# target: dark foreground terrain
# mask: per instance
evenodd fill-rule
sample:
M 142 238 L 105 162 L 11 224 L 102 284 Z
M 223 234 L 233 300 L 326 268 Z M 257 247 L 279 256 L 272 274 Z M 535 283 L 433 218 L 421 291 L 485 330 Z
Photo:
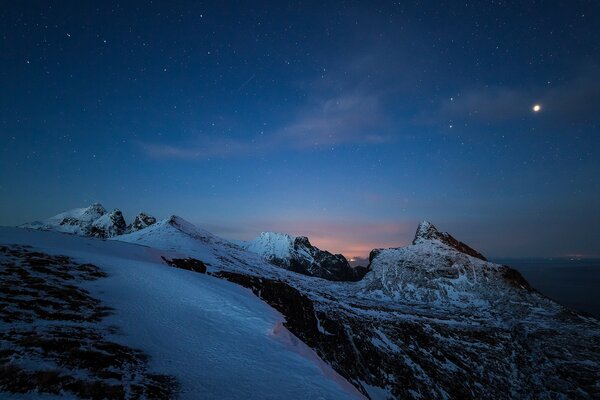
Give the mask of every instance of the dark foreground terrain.
M 33 251 L 28 246 L 0 246 L 0 318 L 2 325 L 0 332 L 0 391 L 15 393 L 35 392 L 61 394 L 69 393 L 82 398 L 103 399 L 143 398 L 168 399 L 175 396 L 178 382 L 170 376 L 151 373 L 148 369 L 148 356 L 141 351 L 115 342 L 112 338 L 118 335 L 116 328 L 103 324 L 103 320 L 112 311 L 78 285 L 85 281 L 101 279 L 107 275 L 92 264 L 77 264 L 63 256 L 53 256 Z

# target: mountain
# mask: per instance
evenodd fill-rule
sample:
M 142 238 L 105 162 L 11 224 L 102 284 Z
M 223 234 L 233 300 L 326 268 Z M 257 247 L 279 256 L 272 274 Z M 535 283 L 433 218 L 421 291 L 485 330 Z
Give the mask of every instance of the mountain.
M 482 255 L 448 235 L 440 233 L 429 223 L 421 224 L 415 236 L 415 244 L 403 248 L 381 249 L 372 252 L 369 271 L 358 283 L 322 280 L 299 274 L 263 261 L 260 256 L 190 225 L 175 217 L 135 234 L 121 236 L 114 239 L 133 241 L 157 249 L 173 251 L 178 258 L 186 256 L 195 258 L 208 268 L 206 273 L 246 287 L 285 317 L 284 326 L 311 348 L 338 373 L 369 398 L 455 398 L 594 398 L 600 395 L 596 382 L 600 382 L 600 352 L 594 344 L 600 342 L 600 323 L 596 319 L 581 315 L 565 308 L 533 290 L 518 272 L 508 267 L 484 261 Z M 284 236 L 277 236 L 277 240 L 265 240 L 270 246 L 262 246 L 283 259 L 293 241 Z
M 299 400 L 308 398 L 339 399 L 362 398 L 361 394 L 283 326 L 283 317 L 247 290 L 227 281 L 207 275 L 169 267 L 160 256 L 171 259 L 174 254 L 128 243 L 25 229 L 0 227 L 0 398 L 39 399 L 59 398 L 110 399 L 195 399 L 286 398 Z
M 295 237 L 284 234 L 264 231 L 261 235 L 243 245 L 245 249 L 257 253 L 270 262 L 283 268 L 306 275 L 336 281 L 356 281 L 362 279 L 367 270 L 363 267 L 352 267 L 344 256 L 340 254 L 334 254 L 319 249 L 311 244 L 308 238 L 303 236 Z
M 507 399 L 600 398 L 600 322 L 595 318 L 574 312 L 536 292 L 513 268 L 489 262 L 478 252 L 427 222 L 420 225 L 411 246 L 374 250 L 370 256 L 369 270 L 360 281 L 350 282 L 317 279 L 272 264 L 259 255 L 173 216 L 136 232 L 114 237 L 107 241 L 86 238 L 96 253 L 88 255 L 70 249 L 66 243 L 84 239 L 50 232 L 9 231 L 3 242 L 35 245 L 33 250 L 76 256 L 78 261 L 96 265 L 112 277 L 116 289 L 97 288 L 105 301 L 126 313 L 116 321 L 127 321 L 128 331 L 137 335 L 168 338 L 155 345 L 153 339 L 135 345 L 148 344 L 163 374 L 175 376 L 186 391 L 212 380 L 218 372 L 209 367 L 190 368 L 192 360 L 170 362 L 171 346 L 183 342 L 176 355 L 195 348 L 226 348 L 222 351 L 197 354 L 187 358 L 216 363 L 238 360 L 225 368 L 247 365 L 247 346 L 254 348 L 254 342 L 243 339 L 246 324 L 264 320 L 263 316 L 248 313 L 230 320 L 248 299 L 239 300 L 234 292 L 223 292 L 212 301 L 203 296 L 216 277 L 246 288 L 270 307 L 281 316 L 280 324 L 270 330 L 259 324 L 251 337 L 289 332 L 288 343 L 305 346 L 298 352 L 327 371 L 322 373 L 345 390 L 331 396 L 347 399 L 351 394 L 344 383 L 350 383 L 360 394 L 371 399 L 453 399 L 476 398 Z M 314 376 L 301 377 L 288 363 L 276 367 L 280 373 L 269 380 L 273 359 L 258 358 L 237 377 L 255 370 L 265 371 L 265 386 L 251 380 L 252 386 L 232 384 L 230 374 L 209 387 L 232 391 L 243 387 L 245 397 L 286 397 L 285 389 L 273 381 L 282 378 L 295 379 L 298 390 L 317 381 Z M 279 239 L 266 242 L 273 244 L 271 252 L 286 256 L 296 240 Z M 187 274 L 172 281 L 169 270 Z M 268 346 L 259 348 L 268 356 L 272 354 Z M 208 392 L 206 398 L 220 398 Z M 153 259 L 151 265 L 140 260 Z
M 110 213 L 99 203 L 95 203 L 86 208 L 78 208 L 66 211 L 57 215 L 42 221 L 37 221 L 21 225 L 21 227 L 42 230 L 48 230 L 93 237 L 104 238 L 108 238 L 139 230 L 151 225 L 156 222 L 155 218 L 144 213 L 139 213 L 131 225 L 127 225 L 123 215 L 119 209 L 115 209 Z
M 127 229 L 127 225 L 121 211 L 116 208 L 113 212 L 104 214 L 93 222 L 90 226 L 86 228 L 85 233 L 86 236 L 92 236 L 102 238 L 114 237 L 125 233 Z
M 131 225 L 128 229 L 129 232 L 133 232 L 138 231 L 156 223 L 156 218 L 153 217 L 146 214 L 147 213 L 140 212 L 135 218 Z
M 412 244 L 415 245 L 421 243 L 432 242 L 436 243 L 438 242 L 450 247 L 458 251 L 480 259 L 484 261 L 488 260 L 480 253 L 462 242 L 457 240 L 449 234 L 445 232 L 439 232 L 436 227 L 427 221 L 423 221 L 418 227 Z
M 23 225 L 21 227 L 44 230 L 52 230 L 65 233 L 69 233 L 81 235 L 88 235 L 90 229 L 94 222 L 107 213 L 106 209 L 100 203 L 95 203 L 86 208 L 78 208 L 66 211 L 42 221 L 37 221 Z

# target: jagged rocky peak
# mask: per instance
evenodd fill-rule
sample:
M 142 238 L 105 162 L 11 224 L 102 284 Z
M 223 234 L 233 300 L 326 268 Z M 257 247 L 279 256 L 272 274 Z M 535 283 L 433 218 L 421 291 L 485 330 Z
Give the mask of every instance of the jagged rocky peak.
M 439 242 L 455 249 L 470 256 L 478 258 L 487 262 L 487 259 L 482 254 L 464 243 L 456 239 L 446 232 L 441 232 L 431 223 L 427 221 L 423 221 L 419 225 L 416 232 L 415 237 L 412 243 L 413 245 L 429 241 Z
M 131 225 L 130 231 L 133 232 L 138 231 L 156 223 L 156 218 L 147 214 L 143 212 L 140 212 L 135 218 Z
M 299 236 L 294 239 L 294 246 L 297 247 L 301 246 L 308 247 L 313 247 L 310 242 L 307 236 Z
M 155 223 L 156 219 L 144 213 L 139 214 L 132 225 L 128 226 L 122 213 L 118 208 L 109 213 L 100 203 L 96 202 L 88 207 L 72 209 L 61 213 L 42 221 L 37 221 L 21 225 L 21 227 L 42 230 L 50 230 L 73 234 L 103 238 L 108 238 L 122 235 L 129 232 L 143 229 Z
M 94 221 L 107 213 L 106 209 L 99 203 L 94 203 L 86 208 L 73 209 L 57 215 L 49 219 L 52 220 L 58 220 L 59 225 L 65 225 L 78 226 L 83 227 L 84 224 L 93 222 Z
M 337 281 L 359 281 L 365 274 L 368 269 L 359 267 L 353 268 L 343 255 L 321 250 L 311 244 L 308 238 L 304 236 L 293 237 L 287 234 L 271 232 L 263 232 L 255 239 L 247 243 L 243 247 L 248 250 L 256 253 L 272 263 L 283 268 L 306 275 Z
M 128 228 L 122 213 L 119 209 L 114 209 L 111 213 L 107 213 L 96 219 L 88 229 L 87 235 L 102 238 L 107 238 L 121 235 L 125 233 Z
M 99 203 L 94 203 L 88 207 L 82 208 L 77 208 L 66 211 L 44 220 L 23 224 L 21 227 L 33 229 L 46 230 L 52 230 L 67 233 L 86 235 L 93 222 L 106 214 L 106 209 Z
M 287 234 L 274 232 L 262 232 L 259 236 L 245 245 L 245 248 L 260 255 L 264 258 L 279 266 L 286 266 L 288 262 L 294 247 L 294 238 Z
M 514 290 L 528 292 L 533 289 L 518 271 L 506 266 L 488 262 L 482 254 L 444 232 L 440 232 L 430 222 L 424 222 L 419 225 L 412 245 L 404 247 L 373 250 L 370 255 L 370 271 L 362 282 L 366 282 L 364 293 L 379 293 L 395 299 L 408 299 L 412 301 L 446 304 L 461 307 L 488 307 L 501 297 L 513 296 Z

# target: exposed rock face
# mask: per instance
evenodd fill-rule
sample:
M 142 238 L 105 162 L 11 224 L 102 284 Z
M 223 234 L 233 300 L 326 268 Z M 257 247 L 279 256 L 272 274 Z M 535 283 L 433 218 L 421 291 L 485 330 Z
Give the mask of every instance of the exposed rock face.
M 439 232 L 434 225 L 427 221 L 423 221 L 418 227 L 413 241 L 413 245 L 426 241 L 438 241 L 458 251 L 480 259 L 486 261 L 486 258 L 480 253 L 464 243 L 457 240 L 446 232 Z
M 128 227 L 121 211 L 117 208 L 109 214 L 100 203 L 95 203 L 86 208 L 73 209 L 62 213 L 43 221 L 37 221 L 21 225 L 21 227 L 33 229 L 47 230 L 51 230 L 85 236 L 89 236 L 101 238 L 109 238 L 121 235 L 126 233 L 143 229 L 155 223 L 157 219 L 144 213 L 138 214 L 131 226 Z
M 83 235 L 87 235 L 91 227 L 95 221 L 102 217 L 107 213 L 105 208 L 100 203 L 95 203 L 86 208 L 79 208 L 70 210 L 59 214 L 43 221 L 37 221 L 23 225 L 21 227 L 44 230 L 55 230 L 61 232 Z
M 127 225 L 121 211 L 116 209 L 112 212 L 104 215 L 94 221 L 90 227 L 86 228 L 85 234 L 88 236 L 92 236 L 102 238 L 107 238 L 125 234 L 127 227 Z
M 156 218 L 153 217 L 142 212 L 140 212 L 135 218 L 133 222 L 130 227 L 129 231 L 132 232 L 138 231 L 156 223 Z
M 353 268 L 342 254 L 334 254 L 319 249 L 311 244 L 308 238 L 304 236 L 292 237 L 288 235 L 270 232 L 264 232 L 258 238 L 246 244 L 245 248 L 257 253 L 270 262 L 285 269 L 306 275 L 336 281 L 359 281 L 367 271 L 364 267 Z
M 166 258 L 161 256 L 162 260 L 169 265 L 176 268 L 202 273 L 206 273 L 207 268 L 205 264 L 201 261 L 190 257 L 181 259 L 175 258 L 170 260 Z

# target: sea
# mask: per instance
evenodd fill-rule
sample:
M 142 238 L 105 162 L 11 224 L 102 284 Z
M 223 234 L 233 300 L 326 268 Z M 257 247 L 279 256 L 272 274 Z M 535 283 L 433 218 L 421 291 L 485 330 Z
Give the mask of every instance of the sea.
M 600 259 L 570 259 L 564 258 L 542 259 L 532 259 L 498 259 L 490 261 L 510 266 L 518 270 L 533 287 L 546 296 L 572 309 L 595 316 L 600 319 Z

